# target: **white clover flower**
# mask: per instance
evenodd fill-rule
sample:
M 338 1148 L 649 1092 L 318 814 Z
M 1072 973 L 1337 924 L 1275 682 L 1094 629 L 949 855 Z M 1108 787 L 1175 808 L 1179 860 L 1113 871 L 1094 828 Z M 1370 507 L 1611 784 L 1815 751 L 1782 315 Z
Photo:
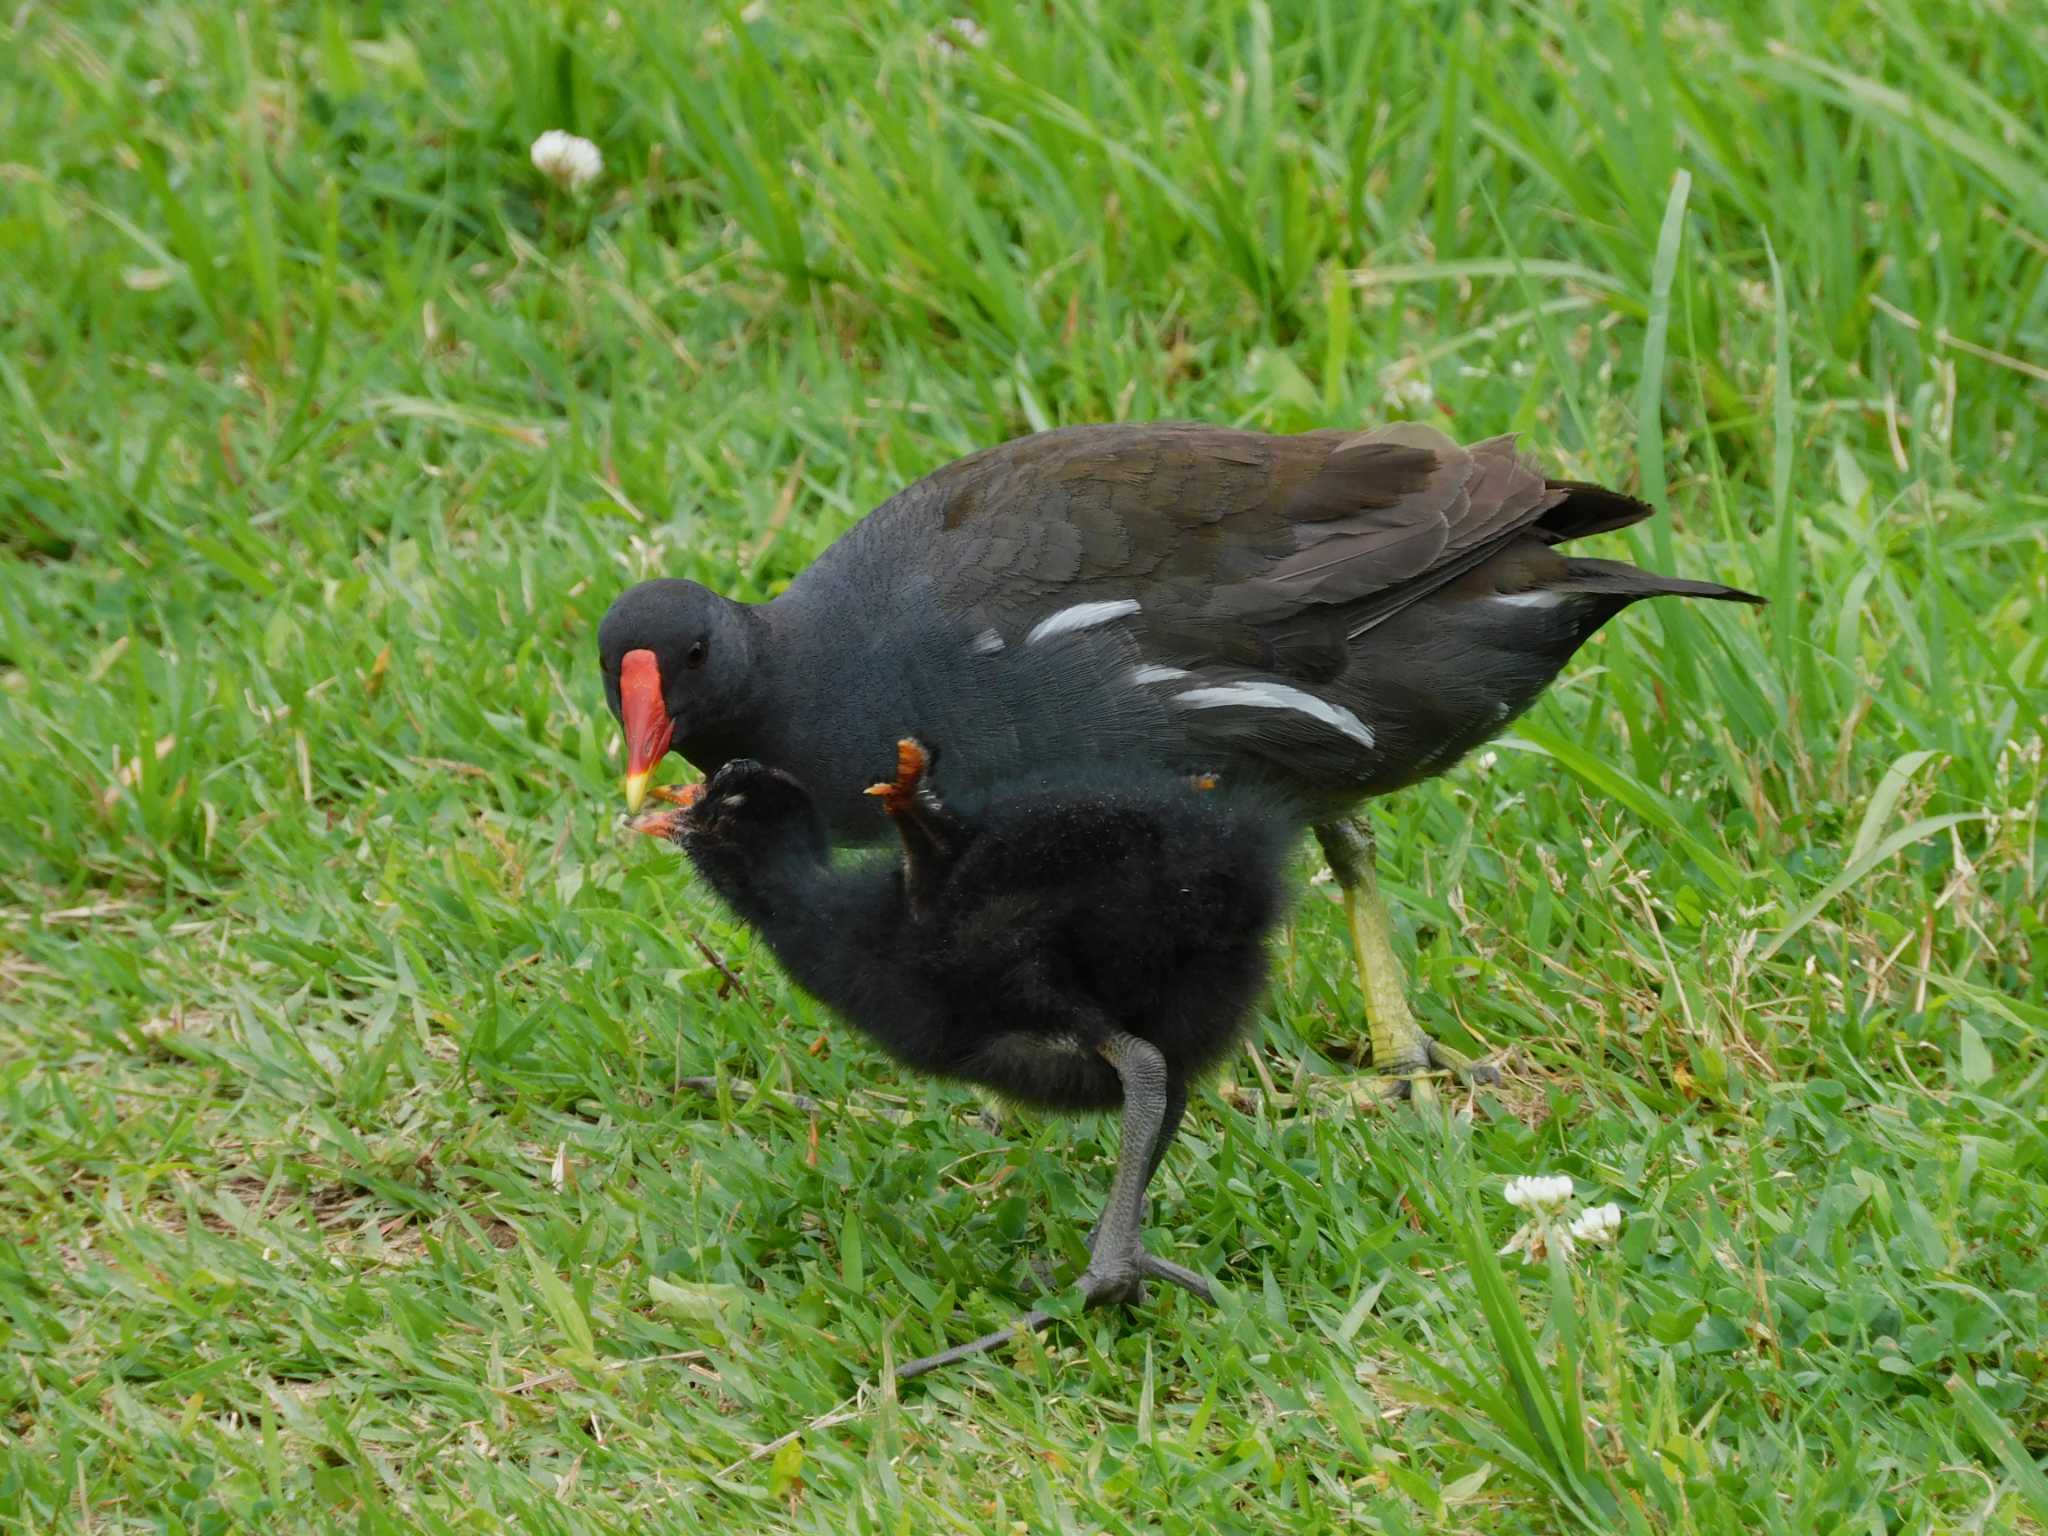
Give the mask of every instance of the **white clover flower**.
M 1527 1175 L 1510 1179 L 1504 1191 L 1504 1198 L 1511 1206 L 1551 1214 L 1556 1212 L 1572 1197 L 1573 1185 L 1569 1175 Z
M 941 30 L 941 47 L 957 52 L 961 48 L 978 49 L 986 45 L 988 38 L 988 31 L 971 17 L 957 16 L 950 19 Z
M 1498 1252 L 1502 1255 L 1520 1254 L 1530 1263 L 1544 1263 L 1553 1253 L 1569 1262 L 1580 1245 L 1594 1246 L 1612 1241 L 1621 1226 L 1622 1214 L 1619 1206 L 1611 1203 L 1583 1208 L 1567 1220 L 1566 1211 L 1573 1198 L 1573 1180 L 1563 1175 L 1525 1175 L 1509 1180 L 1503 1193 L 1508 1205 L 1527 1211 L 1528 1217 Z
M 603 159 L 598 147 L 590 141 L 561 130 L 548 130 L 533 142 L 530 158 L 537 170 L 561 187 L 573 192 L 582 190 L 603 172 Z
M 1516 1230 L 1499 1251 L 1502 1256 L 1520 1253 L 1531 1263 L 1545 1263 L 1552 1249 L 1569 1262 L 1575 1250 L 1573 1235 L 1568 1230 L 1550 1220 L 1546 1214 L 1540 1214 Z
M 1622 1214 L 1618 1204 L 1608 1203 L 1587 1208 L 1579 1214 L 1568 1229 L 1569 1235 L 1578 1242 L 1590 1245 L 1605 1244 L 1617 1235 L 1622 1219 Z
M 1568 1175 L 1523 1175 L 1509 1180 L 1502 1195 L 1510 1206 L 1527 1211 L 1530 1215 L 1499 1251 L 1502 1255 L 1521 1254 L 1531 1263 L 1543 1263 L 1553 1250 L 1569 1261 L 1574 1251 L 1573 1237 L 1561 1222 L 1562 1209 L 1572 1196 L 1574 1186 Z
M 1432 382 L 1420 360 L 1414 357 L 1406 357 L 1389 364 L 1379 371 L 1378 381 L 1388 405 L 1393 408 L 1405 408 L 1416 411 L 1425 410 L 1435 403 L 1436 397 Z

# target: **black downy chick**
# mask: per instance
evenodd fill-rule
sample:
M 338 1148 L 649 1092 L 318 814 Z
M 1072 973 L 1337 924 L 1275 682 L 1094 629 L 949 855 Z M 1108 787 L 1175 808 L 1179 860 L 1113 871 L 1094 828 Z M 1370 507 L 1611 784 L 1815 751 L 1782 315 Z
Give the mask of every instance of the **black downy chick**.
M 671 796 L 680 807 L 639 821 L 641 830 L 673 839 L 730 908 L 764 937 L 794 980 L 909 1068 L 982 1086 L 1029 1106 L 1072 1113 L 1122 1108 L 1122 1139 L 1111 1191 L 1091 1238 L 1081 1287 L 1086 1305 L 1141 1301 L 1147 1276 L 1214 1300 L 1204 1276 L 1146 1252 L 1141 1239 L 1146 1188 L 1179 1127 L 1192 1080 L 1221 1060 L 1243 1033 L 1266 976 L 1265 939 L 1283 914 L 1281 873 L 1291 845 L 1291 822 L 1255 796 L 1164 773 L 1136 783 L 1114 781 L 1105 767 L 1053 786 L 994 793 L 971 819 L 955 814 L 930 788 L 926 749 L 904 740 L 895 781 L 873 786 L 903 840 L 902 864 L 832 865 L 829 834 L 811 795 L 793 776 L 746 759 L 727 763 L 706 784 Z M 1013 1336 L 1007 1329 L 899 1368 L 902 1379 L 984 1351 Z M 1041 1327 L 1051 1316 L 1033 1309 L 1024 1325 Z

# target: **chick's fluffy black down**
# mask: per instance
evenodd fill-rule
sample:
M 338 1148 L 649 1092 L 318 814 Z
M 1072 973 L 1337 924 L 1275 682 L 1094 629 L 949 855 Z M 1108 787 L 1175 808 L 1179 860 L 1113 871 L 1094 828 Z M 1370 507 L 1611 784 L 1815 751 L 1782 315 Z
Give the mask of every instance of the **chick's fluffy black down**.
M 1243 1029 L 1266 977 L 1265 941 L 1283 912 L 1281 879 L 1292 835 L 1287 816 L 1251 795 L 1196 791 L 1183 778 L 995 794 L 964 822 L 946 855 L 917 870 L 915 899 L 901 861 L 834 865 L 822 820 L 796 780 L 750 761 L 722 769 L 680 840 L 699 873 L 765 938 L 797 982 L 914 1070 L 981 1084 L 1015 1101 L 1050 1109 L 1099 1111 L 1121 1103 L 1121 1080 L 1096 1047 L 1119 1030 L 1153 1044 L 1181 1083 L 1217 1063 Z

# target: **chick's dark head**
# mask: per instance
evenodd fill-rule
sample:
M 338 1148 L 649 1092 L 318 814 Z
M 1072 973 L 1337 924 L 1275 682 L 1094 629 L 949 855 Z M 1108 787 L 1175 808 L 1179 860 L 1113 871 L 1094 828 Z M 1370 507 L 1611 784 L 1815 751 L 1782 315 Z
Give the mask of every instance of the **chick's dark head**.
M 632 824 L 638 832 L 669 839 L 690 854 L 744 854 L 751 849 L 765 856 L 795 853 L 824 859 L 830 850 L 827 835 L 811 797 L 799 781 L 787 773 L 750 759 L 736 759 L 724 765 L 708 780 L 676 792 L 671 808 L 641 817 Z

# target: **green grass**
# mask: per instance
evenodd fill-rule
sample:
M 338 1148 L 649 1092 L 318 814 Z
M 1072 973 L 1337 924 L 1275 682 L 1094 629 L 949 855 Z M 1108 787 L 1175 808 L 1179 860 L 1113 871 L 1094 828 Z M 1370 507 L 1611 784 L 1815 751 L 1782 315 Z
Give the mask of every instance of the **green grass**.
M 2043 975 L 2048 462 L 2048 38 L 2021 3 L 1689 8 L 1308 4 L 994 8 L 983 45 L 949 44 L 948 8 L 82 3 L 0 19 L 0 1313 L 0 1518 L 21 1531 L 424 1530 L 2037 1532 L 2048 1526 L 2048 984 Z M 1636 554 L 1773 595 L 1763 612 L 1637 610 L 1598 639 L 1511 740 L 1383 807 L 1383 852 L 1424 1019 L 1457 1044 L 1510 1051 L 1508 1085 L 1431 1116 L 1354 1105 L 1355 990 L 1326 888 L 1305 899 L 1252 1051 L 1197 1105 L 1154 1208 L 1155 1238 L 1228 1285 L 1213 1314 L 1172 1295 L 888 1397 L 878 1366 L 994 1323 L 1030 1294 L 1028 1255 L 1078 1252 L 1114 1146 L 1109 1124 L 978 1125 L 970 1098 L 902 1076 L 822 1017 L 657 849 L 616 838 L 616 742 L 592 667 L 595 620 L 618 587 L 660 571 L 763 597 L 901 482 L 969 448 L 1055 422 L 1182 415 L 1288 430 L 1393 417 L 1525 435 L 1560 472 L 1648 489 L 1669 505 Z M 1506 1175 L 1560 1170 L 1629 1213 L 1620 1244 L 1555 1273 L 1496 1265 Z M 543 191 L 525 149 L 550 126 L 595 137 L 608 173 L 581 201 Z M 819 1105 L 678 1091 L 680 1076 L 781 1085 Z

